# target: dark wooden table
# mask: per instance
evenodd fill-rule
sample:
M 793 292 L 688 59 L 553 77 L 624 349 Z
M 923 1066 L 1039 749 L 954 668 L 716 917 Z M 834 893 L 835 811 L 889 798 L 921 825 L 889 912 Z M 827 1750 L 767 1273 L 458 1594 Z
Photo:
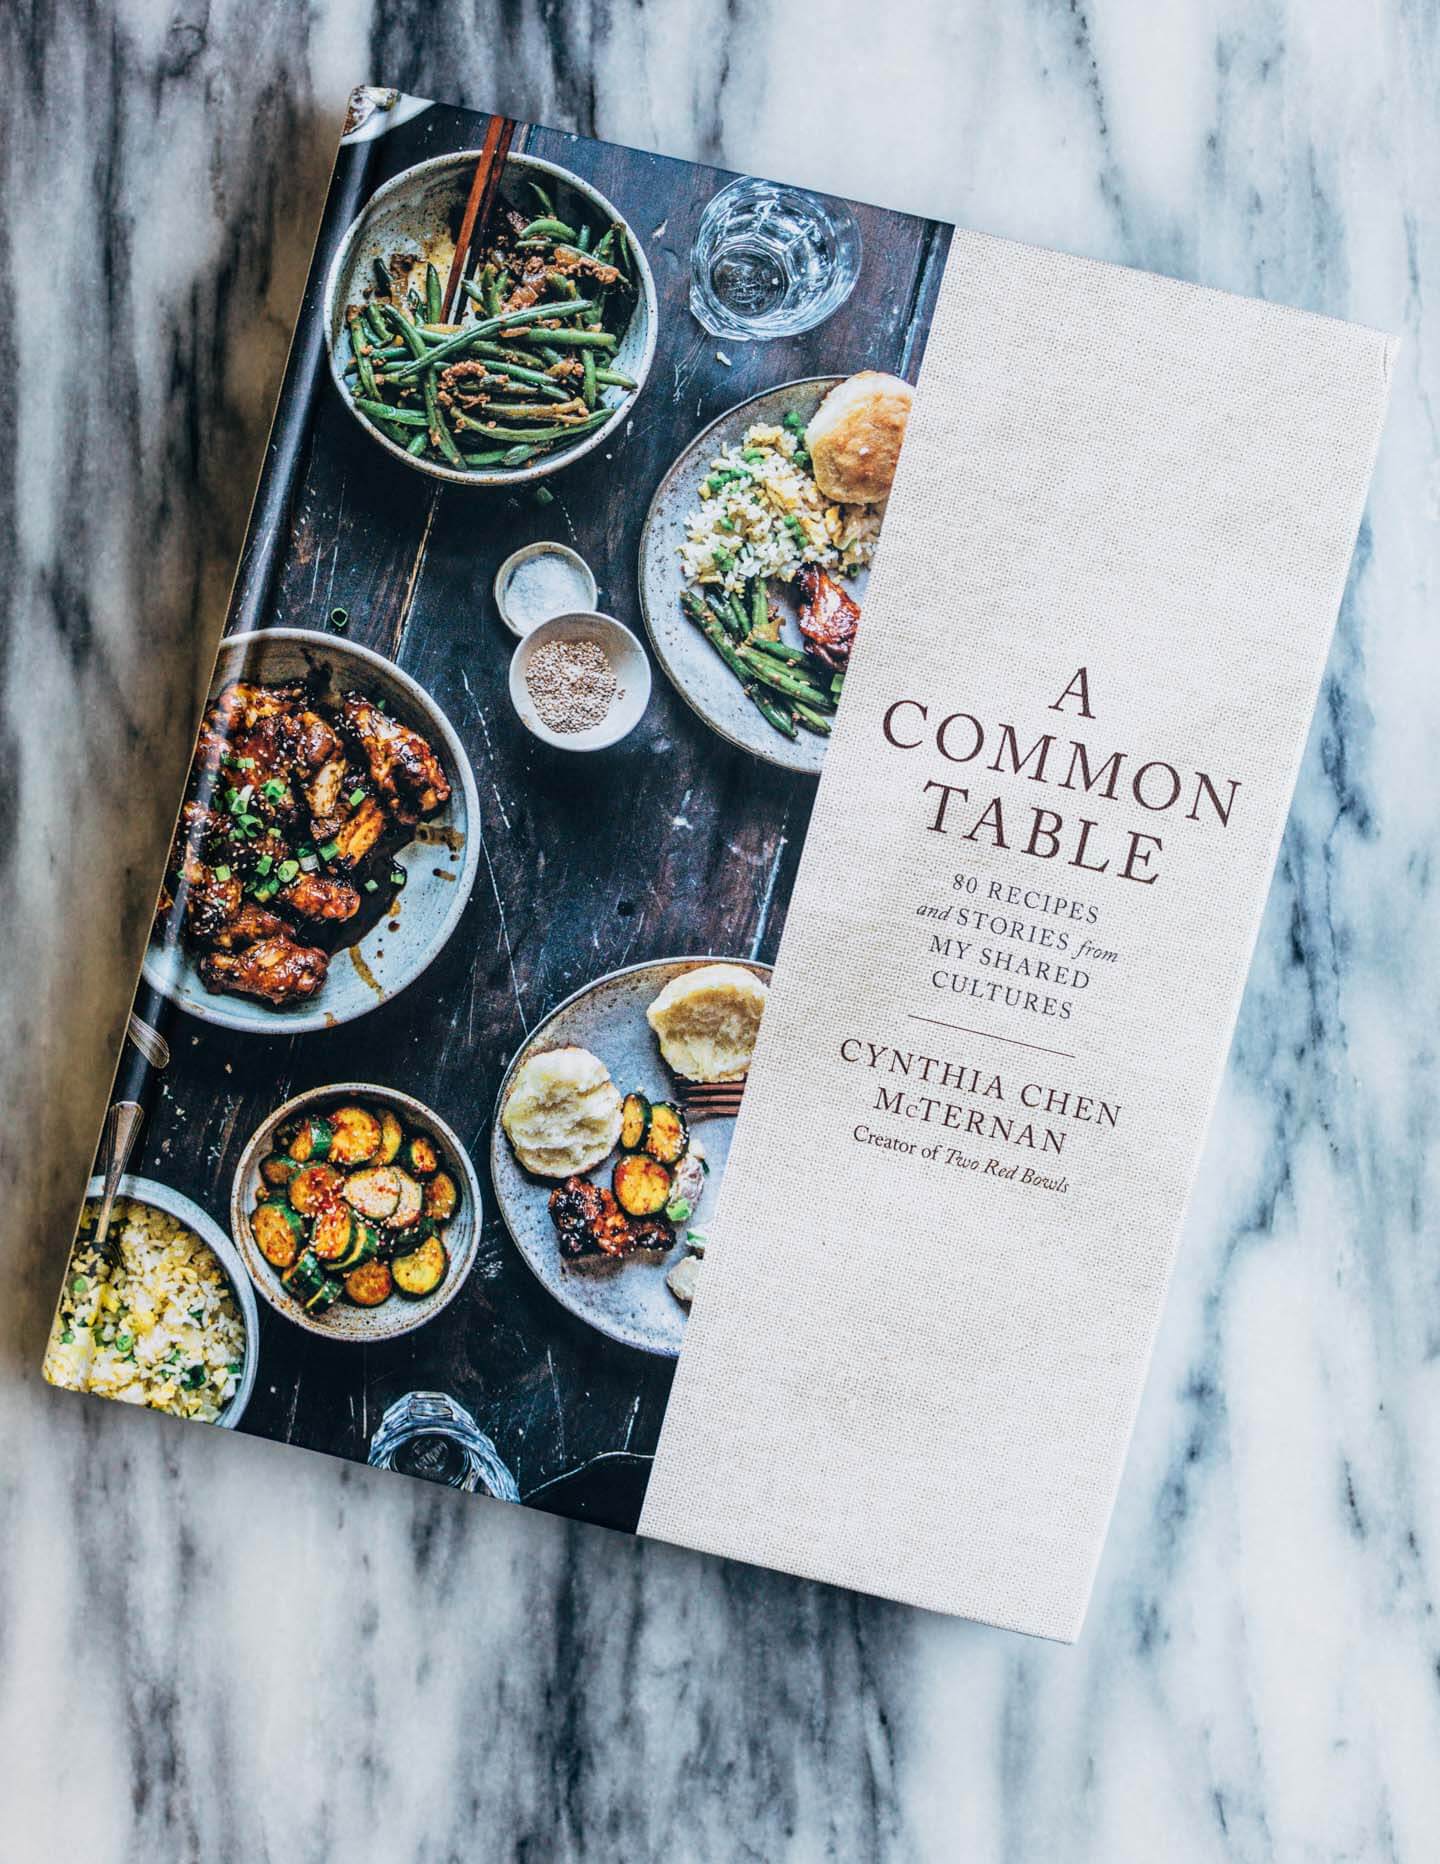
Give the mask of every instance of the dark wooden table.
M 560 998 L 611 969 L 650 958 L 710 952 L 774 958 L 815 785 L 734 750 L 700 723 L 658 670 L 648 716 L 622 746 L 582 760 L 541 746 L 515 720 L 504 688 L 513 641 L 495 613 L 491 584 L 500 560 L 524 542 L 552 536 L 572 544 L 594 567 L 602 606 L 643 635 L 636 585 L 639 536 L 650 495 L 668 464 L 703 425 L 745 397 L 791 378 L 870 366 L 915 376 L 949 234 L 940 224 L 861 207 L 864 267 L 849 304 L 818 329 L 788 342 L 718 345 L 688 313 L 688 255 L 702 208 L 728 174 L 542 129 L 522 129 L 514 145 L 577 171 L 612 199 L 645 243 L 659 297 L 659 352 L 628 432 L 549 483 L 555 502 L 540 506 L 531 493 L 444 488 L 366 444 L 324 370 L 319 303 L 326 268 L 347 223 L 376 187 L 416 161 L 482 141 L 485 118 L 438 106 L 375 142 L 341 150 L 231 609 L 229 629 L 271 625 L 323 628 L 334 605 L 350 611 L 348 636 L 398 661 L 448 712 L 475 765 L 484 845 L 478 880 L 459 930 L 421 982 L 358 1022 L 322 1033 L 270 1039 L 216 1030 L 165 1007 L 172 1066 L 144 1089 L 151 1111 L 132 1169 L 180 1188 L 225 1226 L 233 1171 L 250 1132 L 284 1098 L 331 1081 L 368 1078 L 413 1092 L 449 1121 L 473 1153 L 487 1201 L 483 1238 L 469 1282 L 441 1316 L 408 1338 L 366 1349 L 318 1340 L 260 1305 L 259 1373 L 244 1430 L 363 1461 L 379 1415 L 400 1394 L 419 1387 L 452 1393 L 491 1435 L 525 1495 L 604 1452 L 653 1453 L 670 1387 L 672 1364 L 615 1345 L 574 1320 L 531 1278 L 494 1206 L 486 1160 L 499 1077 L 526 1033 Z M 640 1488 L 633 1482 L 603 1515 L 631 1526 Z

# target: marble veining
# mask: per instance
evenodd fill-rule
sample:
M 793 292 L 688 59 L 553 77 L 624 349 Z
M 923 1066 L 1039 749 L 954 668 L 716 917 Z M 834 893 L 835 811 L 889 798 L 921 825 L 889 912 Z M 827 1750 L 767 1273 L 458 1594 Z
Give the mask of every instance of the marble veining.
M 1440 1851 L 1437 1161 L 1434 748 L 1440 367 L 1426 299 L 1440 288 L 1440 13 L 1414 0 L 1360 7 L 1275 0 L 833 3 L 810 15 L 749 0 L 262 6 L 251 0 L 141 0 L 86 10 L 25 1 L 0 12 L 5 421 L 0 429 L 0 764 L 6 1294 L 0 1319 L 0 1857 L 140 1860 L 581 1858 L 1165 1861 L 1433 1859 Z M 47 1391 L 36 1374 L 73 1198 L 86 1170 L 201 684 L 241 536 L 346 91 L 363 78 L 787 178 L 1377 324 L 1405 336 L 1374 490 L 1085 1636 L 1067 1651 L 512 1511 Z

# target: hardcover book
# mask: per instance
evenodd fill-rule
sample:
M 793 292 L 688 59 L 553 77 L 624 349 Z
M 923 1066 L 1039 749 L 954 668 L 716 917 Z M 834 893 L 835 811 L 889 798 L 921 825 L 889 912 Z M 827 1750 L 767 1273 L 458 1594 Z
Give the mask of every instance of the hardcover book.
M 1060 1640 L 1078 1635 L 1343 588 L 1386 404 L 1392 340 L 1346 324 L 767 182 L 366 87 L 353 94 L 96 1162 L 69 1257 L 44 1367 L 53 1383 Z

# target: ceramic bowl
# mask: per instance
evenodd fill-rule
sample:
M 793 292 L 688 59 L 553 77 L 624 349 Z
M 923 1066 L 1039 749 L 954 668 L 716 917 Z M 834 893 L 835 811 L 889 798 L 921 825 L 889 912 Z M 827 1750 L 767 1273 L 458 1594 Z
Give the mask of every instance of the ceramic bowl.
M 638 639 L 616 619 L 597 612 L 578 612 L 555 617 L 538 625 L 519 641 L 510 664 L 509 689 L 512 704 L 523 725 L 540 741 L 565 751 L 584 752 L 603 750 L 621 741 L 638 723 L 648 705 L 651 689 L 651 674 L 648 656 Z M 542 722 L 525 680 L 531 660 L 541 645 L 564 641 L 595 641 L 601 646 L 617 676 L 617 691 L 607 715 L 599 724 L 576 732 L 557 732 Z
M 421 1327 L 443 1310 L 460 1290 L 473 1265 L 481 1231 L 482 1209 L 480 1186 L 469 1155 L 451 1127 L 421 1101 L 397 1090 L 369 1083 L 343 1082 L 306 1091 L 286 1102 L 267 1117 L 247 1142 L 233 1178 L 230 1219 L 235 1245 L 252 1282 L 269 1305 L 286 1320 L 322 1338 L 363 1345 L 400 1337 Z M 444 1233 L 451 1266 L 435 1292 L 416 1301 L 394 1295 L 379 1307 L 366 1309 L 341 1300 L 322 1315 L 307 1314 L 282 1286 L 279 1275 L 261 1253 L 251 1233 L 250 1218 L 263 1183 L 258 1167 L 274 1149 L 277 1129 L 307 1109 L 331 1107 L 348 1100 L 391 1108 L 407 1127 L 414 1127 L 434 1138 L 442 1165 L 461 1189 L 461 1205 Z
M 124 1175 L 120 1181 L 116 1197 L 146 1205 L 176 1219 L 208 1245 L 219 1262 L 239 1306 L 245 1330 L 245 1358 L 237 1389 L 216 1422 L 220 1428 L 233 1429 L 238 1425 L 251 1396 L 256 1378 L 259 1347 L 258 1310 L 245 1262 L 232 1241 L 202 1209 L 183 1194 L 153 1179 Z M 87 1202 L 102 1198 L 105 1180 L 97 1174 L 87 1185 Z
M 407 466 L 444 482 L 464 486 L 510 486 L 541 480 L 604 445 L 631 411 L 653 363 L 659 319 L 653 276 L 638 237 L 609 200 L 578 175 L 537 157 L 512 154 L 506 161 L 507 182 L 533 175 L 551 194 L 562 219 L 577 199 L 585 203 L 594 217 L 623 227 L 631 264 L 639 286 L 637 302 L 628 327 L 612 355 L 613 366 L 636 381 L 636 391 L 606 390 L 615 401 L 614 418 L 568 447 L 556 449 L 521 467 L 462 470 L 428 458 L 415 458 L 380 432 L 357 410 L 343 371 L 352 356 L 346 310 L 362 301 L 377 258 L 388 260 L 395 252 L 417 252 L 432 258 L 444 279 L 454 250 L 455 231 L 463 212 L 480 151 L 473 149 L 435 157 L 406 170 L 378 190 L 345 234 L 326 280 L 323 313 L 331 376 L 347 408 L 371 442 Z
M 585 612 L 595 612 L 598 590 L 593 573 L 583 557 L 567 546 L 548 540 L 542 540 L 521 547 L 504 560 L 496 574 L 494 588 L 497 610 L 506 627 L 518 637 L 522 638 L 540 623 L 525 624 L 512 614 L 509 601 L 512 576 L 523 564 L 542 558 L 554 558 L 564 563 L 574 576 L 578 592 L 584 590 L 580 608 Z
M 458 924 L 472 888 L 479 861 L 479 801 L 469 760 L 444 712 L 406 673 L 374 652 L 333 635 L 276 627 L 222 641 L 209 698 L 239 677 L 272 683 L 316 676 L 331 697 L 354 688 L 384 702 L 391 714 L 424 734 L 436 752 L 453 787 L 450 800 L 394 858 L 407 875 L 394 932 L 383 913 L 355 945 L 334 952 L 325 981 L 314 997 L 286 1009 L 205 990 L 193 955 L 182 943 L 150 943 L 144 962 L 145 980 L 201 1022 L 250 1033 L 285 1036 L 347 1023 L 386 1002 L 417 979 L 438 954 Z

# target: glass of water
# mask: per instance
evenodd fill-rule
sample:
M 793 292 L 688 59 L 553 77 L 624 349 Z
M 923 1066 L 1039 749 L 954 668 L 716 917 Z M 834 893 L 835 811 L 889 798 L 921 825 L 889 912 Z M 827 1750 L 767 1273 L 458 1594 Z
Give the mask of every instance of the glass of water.
M 816 326 L 844 303 L 855 285 L 863 251 L 859 226 L 844 203 L 829 205 L 808 192 L 745 176 L 726 186 L 706 205 L 692 252 L 691 310 L 709 333 L 738 342 L 796 335 Z
M 383 1414 L 370 1446 L 368 1461 L 371 1466 L 388 1469 L 469 1492 L 479 1492 L 505 1501 L 520 1501 L 516 1480 L 499 1456 L 495 1446 L 468 1411 L 445 1393 L 417 1391 L 398 1398 Z

